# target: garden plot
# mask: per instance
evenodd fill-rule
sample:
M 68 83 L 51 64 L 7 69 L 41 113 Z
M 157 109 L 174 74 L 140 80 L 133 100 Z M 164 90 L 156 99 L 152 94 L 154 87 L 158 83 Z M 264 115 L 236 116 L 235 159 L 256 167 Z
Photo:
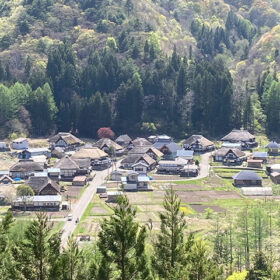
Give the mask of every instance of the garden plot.
M 233 191 L 196 191 L 186 192 L 178 191 L 176 192 L 183 203 L 196 203 L 194 202 L 202 203 L 206 203 L 211 202 L 218 199 L 240 199 L 241 197 L 239 194 Z
M 197 213 L 204 213 L 205 211 L 205 209 L 209 208 L 213 210 L 213 212 L 217 213 L 219 212 L 223 212 L 227 211 L 225 209 L 218 206 L 212 205 L 208 205 L 194 204 L 190 204 L 190 207 L 194 209 Z
M 192 191 L 195 190 L 203 190 L 203 187 L 202 186 L 190 184 L 191 185 L 172 185 L 173 189 L 176 190 Z

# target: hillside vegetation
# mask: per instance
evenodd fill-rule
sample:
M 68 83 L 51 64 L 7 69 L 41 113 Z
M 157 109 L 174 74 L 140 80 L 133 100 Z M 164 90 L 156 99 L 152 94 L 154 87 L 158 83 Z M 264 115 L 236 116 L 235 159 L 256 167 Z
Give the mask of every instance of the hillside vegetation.
M 13 132 L 34 135 L 45 135 L 56 130 L 72 131 L 85 136 L 95 137 L 97 129 L 102 126 L 111 126 L 117 132 L 141 133 L 168 132 L 176 136 L 199 132 L 211 136 L 221 135 L 234 127 L 244 127 L 256 133 L 266 132 L 275 136 L 280 123 L 279 108 L 280 95 L 279 72 L 280 3 L 276 0 L 198 0 L 194 1 L 180 0 L 75 0 L 0 0 L 0 80 L 3 84 L 0 88 L 0 137 L 6 137 Z

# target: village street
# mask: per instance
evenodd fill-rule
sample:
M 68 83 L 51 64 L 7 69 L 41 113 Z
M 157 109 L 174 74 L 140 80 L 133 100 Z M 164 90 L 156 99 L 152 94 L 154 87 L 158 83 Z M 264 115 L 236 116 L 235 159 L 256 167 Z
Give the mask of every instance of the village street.
M 88 205 L 92 199 L 92 198 L 96 192 L 96 187 L 103 184 L 103 183 L 114 167 L 109 167 L 111 168 L 101 171 L 93 171 L 95 175 L 94 179 L 91 181 L 89 185 L 85 190 L 83 194 L 76 204 L 74 204 L 71 212 L 72 216 L 72 221 L 66 221 L 64 226 L 62 230 L 63 230 L 62 239 L 62 246 L 66 246 L 68 239 L 72 234 L 77 226 L 76 221 L 77 218 L 81 219 L 82 216 Z

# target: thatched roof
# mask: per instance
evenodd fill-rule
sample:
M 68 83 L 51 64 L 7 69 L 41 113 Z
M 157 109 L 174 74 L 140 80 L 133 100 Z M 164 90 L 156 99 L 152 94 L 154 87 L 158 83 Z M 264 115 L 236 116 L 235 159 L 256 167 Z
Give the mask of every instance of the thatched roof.
M 60 192 L 60 188 L 58 184 L 52 180 L 47 177 L 38 177 L 32 176 L 32 178 L 31 176 L 27 182 L 27 186 L 28 184 L 33 190 L 35 194 L 39 194 L 48 186 L 50 186 L 59 193 Z
M 223 157 L 225 156 L 229 153 L 233 153 L 236 157 L 241 158 L 246 157 L 246 154 L 242 151 L 239 149 L 232 148 L 234 149 L 226 148 L 221 148 L 219 149 L 212 154 L 215 156 Z
M 182 147 L 181 147 L 174 142 L 168 143 L 169 144 L 165 143 L 163 143 L 157 142 L 153 144 L 153 146 L 161 151 L 166 147 L 170 152 L 171 153 L 177 153 L 178 150 L 182 150 Z
M 75 136 L 70 133 L 64 132 L 59 132 L 59 133 L 49 139 L 49 142 L 53 143 L 57 143 L 61 138 L 67 145 L 74 145 L 78 144 L 79 145 L 83 145 L 84 143 L 84 142 Z
M 100 148 L 98 149 L 103 149 L 105 147 L 109 147 L 107 148 L 111 147 L 114 148 L 115 151 L 121 150 L 124 148 L 122 147 L 118 144 L 112 140 L 108 138 L 103 138 L 99 140 L 94 144 L 94 146 Z
M 237 130 L 235 129 L 221 139 L 221 141 L 238 142 L 248 142 L 255 139 L 255 136 L 251 134 L 251 133 L 246 130 Z
M 215 144 L 203 136 L 201 135 L 192 135 L 183 142 L 183 145 L 186 145 L 190 146 L 197 143 L 201 145 L 203 147 L 207 147 L 212 146 Z
M 147 139 L 143 138 L 139 138 L 140 137 L 136 138 L 136 139 L 132 141 L 132 143 L 135 147 L 138 146 L 152 146 L 152 142 L 151 144 Z
M 146 162 L 149 166 L 155 164 L 155 160 L 150 157 L 150 156 L 146 154 L 142 155 L 136 154 L 129 154 L 126 158 L 121 161 L 121 164 L 131 164 L 131 165 L 142 160 Z
M 115 139 L 115 142 L 119 144 L 126 144 L 128 145 L 132 140 L 126 133 L 125 135 L 121 135 Z
M 94 160 L 99 159 L 104 157 L 108 157 L 108 154 L 103 151 L 97 147 L 92 147 L 88 148 L 82 148 L 78 151 L 73 154 L 72 157 L 73 159 L 80 158 L 88 158 L 92 160 Z
M 43 171 L 43 167 L 39 164 L 31 160 L 22 160 L 12 166 L 10 169 L 10 172 L 38 172 Z
M 245 171 L 241 171 L 234 175 L 233 178 L 235 180 L 245 180 L 256 181 L 260 181 L 263 179 L 257 175 L 259 174 L 257 174 L 253 171 L 249 170 L 243 170 Z
M 152 146 L 138 146 L 134 147 L 134 148 L 130 150 L 128 154 L 141 154 L 139 155 L 145 154 L 149 152 L 154 153 L 156 157 L 162 157 L 163 155 L 163 153 L 154 147 Z
M 60 168 L 62 170 L 79 170 L 79 167 L 77 163 L 73 160 L 67 156 L 64 157 L 54 164 L 55 169 L 56 168 Z
M 141 159 L 137 161 L 143 160 L 150 166 L 156 163 L 156 161 L 148 155 L 146 154 L 145 154 L 140 158 Z
M 74 162 L 77 163 L 80 169 L 87 169 L 89 168 L 91 164 L 91 160 L 88 158 L 73 158 L 73 156 L 70 158 L 73 159 Z

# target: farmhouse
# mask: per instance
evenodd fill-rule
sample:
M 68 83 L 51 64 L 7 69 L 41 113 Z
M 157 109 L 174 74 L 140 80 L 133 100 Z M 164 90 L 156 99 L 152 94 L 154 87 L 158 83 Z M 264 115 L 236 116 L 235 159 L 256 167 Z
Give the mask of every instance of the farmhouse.
M 137 146 L 139 147 L 134 147 L 134 148 L 130 150 L 128 154 L 135 154 L 142 155 L 146 154 L 148 155 L 155 160 L 156 160 L 162 157 L 163 155 L 164 154 L 157 149 L 152 146 Z
M 71 158 L 79 167 L 79 169 L 78 174 L 81 175 L 85 175 L 90 173 L 91 169 L 91 162 L 89 158 L 75 158 L 71 157 Z
M 67 156 L 64 157 L 57 162 L 55 163 L 54 167 L 60 169 L 60 174 L 61 178 L 68 179 L 72 179 L 79 171 L 79 165 L 72 159 Z
M 48 177 L 52 179 L 53 180 L 58 181 L 60 178 L 60 168 L 56 168 L 52 167 L 53 168 L 49 168 L 47 169 Z
M 26 182 L 33 190 L 35 195 L 58 195 L 60 192 L 60 188 L 58 184 L 47 177 L 43 177 L 33 176 L 29 178 L 30 179 Z
M 132 143 L 134 147 L 143 146 L 152 146 L 152 143 L 151 143 L 147 140 L 144 138 L 138 138 L 140 137 L 136 138 L 136 139 L 132 141 Z
M 12 205 L 12 209 L 17 210 L 23 210 L 26 206 L 26 210 L 31 211 L 35 211 L 43 209 L 43 210 L 50 211 L 59 211 L 61 202 L 62 199 L 60 195 L 38 195 L 40 196 L 36 196 L 30 197 L 26 200 L 28 201 L 23 201 L 21 197 L 19 197 L 15 200 L 13 201 Z
M 10 169 L 10 176 L 13 178 L 20 178 L 24 179 L 29 177 L 35 173 L 37 172 L 41 172 L 43 171 L 43 167 L 39 164 L 31 160 L 20 160 L 19 162 L 13 165 Z
M 183 145 L 184 149 L 191 150 L 192 150 L 195 152 L 201 152 L 212 151 L 214 148 L 214 143 L 209 140 L 201 135 L 193 135 L 184 141 L 182 145 Z
M 139 162 L 143 162 L 148 165 L 148 170 L 150 170 L 154 169 L 156 165 L 156 161 L 148 155 L 146 154 L 142 155 L 134 154 L 129 154 L 126 158 L 121 161 L 121 163 L 120 167 L 124 169 L 132 169 L 132 167 L 135 163 Z
M 194 151 L 192 150 L 177 150 L 176 157 L 179 157 L 189 161 L 193 161 L 194 153 Z
M 61 147 L 55 147 L 51 152 L 51 157 L 52 157 L 60 159 L 64 157 L 65 153 L 64 149 Z
M 234 143 L 241 143 L 243 149 L 250 149 L 257 146 L 257 142 L 255 140 L 255 136 L 246 130 L 241 130 L 233 129 L 232 131 L 221 139 L 221 141 L 225 142 Z
M 253 152 L 252 158 L 256 160 L 263 160 L 261 161 L 266 162 L 268 157 L 268 156 L 267 152 Z
M 268 148 L 268 153 L 271 155 L 278 155 L 279 148 L 279 144 L 277 142 L 273 141 L 269 142 L 266 146 L 267 150 Z
M 213 160 L 217 162 L 221 162 L 225 164 L 234 165 L 236 164 L 239 165 L 244 161 L 246 161 L 247 157 L 245 153 L 242 151 L 238 149 L 220 148 L 220 149 L 214 152 L 213 155 Z
M 123 154 L 124 150 L 124 148 L 112 140 L 108 138 L 103 138 L 99 140 L 93 145 L 96 147 L 97 147 L 107 153 L 110 152 L 110 149 L 113 149 L 113 152 L 118 156 Z
M 12 141 L 12 148 L 16 150 L 21 150 L 28 149 L 28 140 L 25 138 L 18 138 Z
M 138 162 L 132 165 L 133 172 L 134 171 L 140 174 L 147 174 L 149 166 L 144 162 Z
M 121 169 L 119 170 L 115 170 L 111 172 L 110 176 L 110 180 L 115 181 L 121 181 L 121 177 L 126 177 L 129 173 L 134 172 L 136 171 L 129 170 L 125 170 Z
M 179 174 L 184 167 L 188 164 L 188 161 L 181 158 L 178 158 L 174 160 L 163 160 L 159 161 L 159 165 L 157 168 L 157 172 L 160 173 L 177 174 Z
M 121 146 L 124 147 L 126 147 L 132 144 L 132 140 L 126 133 L 125 135 L 121 135 L 115 139 L 115 142 Z
M 262 185 L 262 178 L 259 177 L 254 171 L 248 170 L 243 170 L 245 171 L 241 171 L 233 176 L 234 184 L 236 186 L 253 186 Z
M 7 175 L 4 175 L 0 177 L 0 184 L 6 184 L 13 183 L 13 182 L 12 178 Z
M 262 166 L 263 161 L 262 160 L 254 159 L 248 159 L 247 161 L 248 167 L 253 168 L 261 168 Z
M 56 147 L 60 147 L 67 151 L 74 150 L 83 145 L 85 143 L 78 138 L 70 133 L 64 132 L 59 132 L 59 133 L 49 139 L 51 149 L 53 149 Z

